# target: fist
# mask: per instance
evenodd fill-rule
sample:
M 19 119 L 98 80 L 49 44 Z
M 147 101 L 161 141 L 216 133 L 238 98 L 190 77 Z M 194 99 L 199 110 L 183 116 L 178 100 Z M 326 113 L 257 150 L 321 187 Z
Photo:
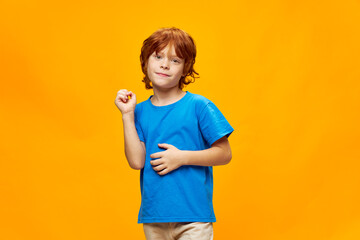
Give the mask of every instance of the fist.
M 123 114 L 124 114 L 135 111 L 136 103 L 136 95 L 132 92 L 125 89 L 122 89 L 117 92 L 116 100 L 115 98 L 115 104 L 121 112 Z M 130 100 L 129 98 L 130 96 Z

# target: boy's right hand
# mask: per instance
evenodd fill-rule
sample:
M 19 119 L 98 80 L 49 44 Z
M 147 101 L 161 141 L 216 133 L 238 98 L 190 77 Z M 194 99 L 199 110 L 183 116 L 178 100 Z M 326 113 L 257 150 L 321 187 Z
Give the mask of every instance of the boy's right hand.
M 118 91 L 117 94 L 115 101 L 115 105 L 116 105 L 123 115 L 127 113 L 133 112 L 135 111 L 136 103 L 136 95 L 132 92 L 125 89 L 122 89 Z M 128 97 L 129 96 L 132 98 L 128 99 Z

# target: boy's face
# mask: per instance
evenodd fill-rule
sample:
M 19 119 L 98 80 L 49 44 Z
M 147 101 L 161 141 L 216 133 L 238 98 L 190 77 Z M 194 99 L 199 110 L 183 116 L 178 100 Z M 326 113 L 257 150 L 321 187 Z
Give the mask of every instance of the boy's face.
M 149 57 L 147 67 L 147 74 L 152 83 L 152 87 L 160 89 L 167 89 L 171 88 L 178 87 L 179 81 L 183 74 L 184 66 L 184 59 L 177 57 L 174 47 L 170 47 L 167 45 L 162 51 L 157 54 L 155 52 Z

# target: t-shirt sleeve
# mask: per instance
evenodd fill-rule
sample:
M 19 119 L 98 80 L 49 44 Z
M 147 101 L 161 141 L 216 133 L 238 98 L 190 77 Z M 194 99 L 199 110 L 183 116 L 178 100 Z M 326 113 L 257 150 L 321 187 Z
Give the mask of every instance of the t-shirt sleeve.
M 229 123 L 224 116 L 216 106 L 215 104 L 210 101 L 209 101 L 205 107 L 204 107 L 200 113 L 199 118 L 199 125 L 203 136 L 210 146 L 216 141 L 222 137 L 225 136 L 229 137 L 230 135 L 234 130 L 232 126 Z
M 139 120 L 141 112 L 139 106 L 138 108 L 138 104 L 135 109 L 134 115 L 134 119 L 135 125 L 140 141 L 145 142 L 144 135 L 140 124 L 140 120 Z

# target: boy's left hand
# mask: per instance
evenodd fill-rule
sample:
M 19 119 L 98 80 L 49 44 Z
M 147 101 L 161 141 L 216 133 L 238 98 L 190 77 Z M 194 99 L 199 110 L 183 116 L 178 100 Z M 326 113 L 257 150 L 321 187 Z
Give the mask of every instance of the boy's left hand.
M 178 149 L 174 146 L 169 144 L 159 144 L 157 145 L 161 148 L 167 149 L 165 151 L 159 152 L 154 153 L 149 156 L 152 158 L 158 158 L 155 160 L 151 160 L 150 163 L 153 167 L 154 170 L 160 175 L 164 175 L 182 166 L 183 164 L 181 153 L 182 151 Z

